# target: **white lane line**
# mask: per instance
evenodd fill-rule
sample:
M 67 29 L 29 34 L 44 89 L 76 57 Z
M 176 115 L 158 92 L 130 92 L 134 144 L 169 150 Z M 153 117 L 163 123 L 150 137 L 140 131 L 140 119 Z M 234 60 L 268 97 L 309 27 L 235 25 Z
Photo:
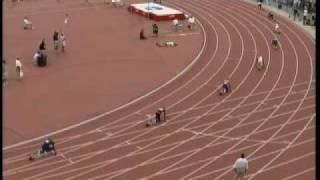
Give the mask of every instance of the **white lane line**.
M 101 132 L 112 129 L 117 128 L 128 126 L 134 124 L 136 125 L 140 123 L 145 122 L 145 120 L 139 120 L 141 121 L 137 121 L 130 123 L 119 124 L 117 125 L 102 129 L 103 128 L 96 128 L 96 130 L 90 133 L 97 132 Z M 56 139 L 57 144 L 61 144 L 65 142 L 67 142 L 74 139 L 82 137 L 89 133 L 80 133 L 82 134 L 74 135 L 70 136 Z M 20 150 L 28 148 L 32 148 L 36 146 L 39 146 L 37 142 L 36 144 L 30 144 L 32 145 L 22 147 L 14 150 Z M 213 114 L 218 113 L 229 110 L 229 109 L 226 108 L 221 110 L 215 111 L 211 111 L 213 112 L 208 114 L 208 115 L 212 115 Z M 280 95 L 270 98 L 269 97 L 266 101 L 277 99 L 282 97 L 286 95 Z M 244 104 L 242 107 L 250 106 L 259 102 L 261 101 L 253 101 L 255 102 Z M 198 109 L 213 105 L 217 104 L 215 102 L 214 104 L 199 106 L 196 108 L 193 109 Z M 180 123 L 181 120 L 176 120 L 178 121 L 174 121 L 168 122 L 169 124 Z M 236 98 L 225 101 L 225 102 L 229 101 L 228 102 L 235 100 L 241 99 L 245 97 L 246 96 L 244 96 L 240 98 Z M 168 114 L 170 116 L 179 113 L 183 113 L 183 111 L 178 111 L 180 112 L 175 112 Z M 298 102 L 298 100 L 296 101 L 292 101 L 285 103 L 286 105 L 291 103 Z M 197 116 L 193 117 L 191 117 L 187 119 L 183 120 L 184 121 L 195 118 L 197 118 Z M 300 90 L 302 91 L 297 91 L 297 93 L 304 92 L 306 91 L 304 90 Z M 265 110 L 268 110 L 273 108 L 265 108 Z M 151 117 L 150 113 L 146 115 L 149 117 Z M 111 134 L 113 133 L 106 134 L 110 136 L 113 135 Z M 247 113 L 246 113 L 242 115 L 245 116 L 246 116 Z M 7 152 L 11 152 L 10 149 L 9 151 L 5 151 Z M 302 85 L 306 83 L 301 83 L 301 85 Z M 263 92 L 263 94 L 267 92 L 269 92 L 267 91 L 265 92 Z M 256 112 L 262 112 L 260 110 Z M 228 116 L 232 118 L 232 116 L 230 115 Z M 199 127 L 200 127 L 204 125 L 200 125 Z M 240 118 L 242 117 L 237 116 Z M 284 87 L 287 88 L 289 87 Z
M 72 164 L 74 164 L 74 162 L 70 159 L 66 157 L 64 157 L 66 156 L 62 153 L 57 154 L 62 157 L 62 158 L 66 160 Z
M 244 139 L 243 139 L 239 142 L 234 145 L 220 155 L 219 156 L 217 159 L 219 158 L 224 154 L 231 150 L 246 139 L 247 138 L 253 133 L 259 129 L 262 125 L 268 121 L 268 118 L 266 118 L 262 123 L 251 132 L 247 135 L 246 135 Z M 197 168 L 181 178 L 179 179 L 184 179 L 189 177 L 196 173 L 202 169 L 206 167 L 216 160 L 216 159 L 214 159 Z M 282 61 L 280 75 L 279 75 L 277 80 L 275 84 L 274 82 L 273 88 L 275 88 L 278 83 L 283 72 L 284 64 L 284 53 L 285 52 L 281 51 L 282 57 Z M 228 131 L 224 133 L 226 134 L 232 131 L 233 129 L 234 128 L 241 124 L 244 120 L 242 120 L 234 126 Z M 254 111 L 253 109 L 251 112 L 255 112 L 255 110 L 259 108 L 262 104 L 258 104 Z M 270 96 L 272 91 L 269 92 L 267 96 L 268 97 Z M 283 103 L 286 98 L 285 98 L 282 100 L 282 104 Z M 277 111 L 275 110 L 270 114 L 272 114 Z M 266 27 L 263 23 L 262 26 Z M 209 143 L 215 142 L 215 140 Z M 294 87 L 292 86 L 290 89 L 291 89 Z M 265 42 L 267 42 L 266 40 L 265 38 Z M 250 21 L 247 22 L 251 23 Z M 281 44 L 280 47 L 282 47 Z M 268 48 L 270 47 L 268 46 L 267 46 Z M 266 98 L 267 97 L 263 98 L 266 99 Z M 254 25 L 253 23 L 252 25 Z M 267 27 L 266 29 L 268 29 Z M 294 84 L 293 82 L 292 84 Z M 188 158 L 187 156 L 186 158 Z M 270 54 L 270 51 L 269 52 Z
M 269 139 L 270 139 L 276 135 L 276 134 L 282 130 L 289 121 L 295 114 L 294 112 L 290 117 L 282 126 L 282 127 L 279 128 L 276 133 L 273 134 Z M 285 35 L 294 49 L 296 60 L 297 61 L 297 57 L 298 57 L 296 51 L 295 47 L 293 45 L 292 41 Z M 219 179 L 220 178 L 225 174 L 228 172 L 229 172 L 229 170 L 227 171 L 224 173 L 223 173 L 217 177 L 215 177 L 215 179 Z M 298 109 L 297 107 L 297 111 L 302 104 L 303 102 L 302 100 L 299 104 Z M 297 63 L 296 70 L 297 73 L 298 71 L 298 61 Z M 265 144 L 262 145 L 262 146 L 257 149 L 258 150 L 262 148 Z M 295 78 L 294 82 L 296 80 L 297 74 L 296 73 Z M 199 168 L 200 169 L 205 167 L 206 166 Z M 201 176 L 197 176 L 198 179 Z M 305 99 L 306 95 L 306 93 L 304 97 Z M 309 87 L 310 89 L 310 85 L 309 83 Z M 193 178 L 191 179 L 195 179 L 197 178 Z M 248 155 L 250 156 L 253 154 Z M 208 165 L 210 164 L 209 162 Z
M 291 179 L 302 175 L 308 173 L 312 171 L 315 171 L 315 167 L 311 167 L 313 168 L 309 168 L 305 170 L 299 172 L 288 177 L 280 179 L 283 180 L 290 180 Z M 315 173 L 314 174 L 315 176 Z
M 280 149 L 266 153 L 263 154 L 259 156 L 255 156 L 254 158 L 249 158 L 248 160 L 251 162 L 253 162 L 269 156 L 279 152 L 283 149 L 280 148 Z M 179 170 L 190 166 L 196 164 L 196 162 L 185 165 L 182 165 L 175 168 L 170 169 L 164 172 L 158 175 L 165 174 L 175 171 L 179 171 Z M 229 169 L 232 169 L 232 165 L 234 165 L 230 163 L 230 165 L 223 167 L 219 169 L 216 169 L 208 173 L 204 174 L 200 175 L 202 176 L 208 176 L 206 175 L 217 173 L 217 172 Z M 260 144 L 261 143 L 257 143 L 252 145 L 238 149 L 232 151 L 225 155 L 227 155 L 232 154 L 245 151 L 246 149 L 254 147 Z M 294 145 L 290 147 L 292 149 L 299 146 L 302 146 L 308 143 L 314 143 L 315 139 L 313 138 L 306 140 Z M 205 161 L 209 161 L 216 158 L 216 156 L 215 156 L 213 157 L 212 157 L 205 159 Z

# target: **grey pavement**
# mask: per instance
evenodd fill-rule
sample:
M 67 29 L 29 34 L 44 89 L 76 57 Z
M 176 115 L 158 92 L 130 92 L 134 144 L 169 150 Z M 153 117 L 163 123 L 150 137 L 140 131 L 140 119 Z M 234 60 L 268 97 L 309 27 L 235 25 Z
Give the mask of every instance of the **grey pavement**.
M 303 25 L 302 20 L 293 20 L 293 16 L 287 12 L 283 10 L 281 10 L 275 7 L 268 5 L 265 3 L 263 3 L 262 8 L 266 9 L 273 12 L 274 14 L 279 15 L 288 19 L 291 23 L 295 24 L 303 29 L 313 37 L 314 40 L 315 38 L 315 26 Z M 257 4 L 256 0 L 242 0 L 242 1 L 257 5 Z

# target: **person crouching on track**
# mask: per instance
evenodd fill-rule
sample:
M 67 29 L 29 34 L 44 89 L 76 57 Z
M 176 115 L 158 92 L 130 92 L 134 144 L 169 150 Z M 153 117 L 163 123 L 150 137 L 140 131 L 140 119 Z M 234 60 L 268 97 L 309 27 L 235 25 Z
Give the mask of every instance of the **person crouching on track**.
M 274 16 L 273 13 L 269 12 L 268 14 L 268 18 L 272 20 L 274 20 Z
M 41 149 L 41 153 L 45 153 L 54 152 L 55 156 L 56 154 L 55 144 L 54 142 L 51 138 L 47 138 L 42 145 Z
M 264 58 L 263 60 L 262 56 L 259 56 L 256 60 L 256 66 L 258 70 L 259 71 L 263 69 L 265 65 Z
M 221 96 L 230 92 L 231 91 L 231 87 L 229 79 L 225 79 L 227 80 L 224 80 L 221 90 L 219 94 Z
M 22 80 L 24 75 L 22 66 L 23 66 L 19 57 L 17 57 L 16 62 L 16 72 L 19 80 L 20 79 L 21 81 L 21 78 Z
M 277 38 L 274 38 L 271 43 L 273 48 L 276 49 L 279 47 L 279 43 Z
M 33 29 L 33 27 L 32 22 L 27 18 L 29 17 L 25 16 L 23 21 L 24 23 L 23 29 L 25 30 L 29 30 L 27 29 L 31 30 Z

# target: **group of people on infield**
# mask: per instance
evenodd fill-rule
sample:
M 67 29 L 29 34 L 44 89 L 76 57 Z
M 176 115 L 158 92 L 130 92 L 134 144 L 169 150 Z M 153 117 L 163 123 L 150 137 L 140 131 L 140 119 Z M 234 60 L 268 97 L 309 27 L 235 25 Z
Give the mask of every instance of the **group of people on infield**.
M 47 64 L 47 52 L 46 41 L 44 37 L 40 42 L 36 51 L 33 56 L 32 63 L 37 66 L 42 67 L 46 66 Z M 53 42 L 54 50 L 58 51 L 65 52 L 66 44 L 66 38 L 63 32 L 58 33 L 57 31 L 54 31 L 53 36 Z M 22 58 L 18 56 L 15 61 L 16 70 L 17 78 L 20 80 L 22 80 L 24 76 L 23 65 L 22 61 L 23 62 Z M 6 60 L 7 59 L 3 59 L 3 87 L 5 87 L 7 83 L 8 77 L 8 66 Z M 23 30 L 33 30 L 34 28 L 33 24 L 30 19 L 26 16 L 24 16 L 23 21 Z M 68 14 L 65 15 L 64 23 L 68 25 L 69 18 Z

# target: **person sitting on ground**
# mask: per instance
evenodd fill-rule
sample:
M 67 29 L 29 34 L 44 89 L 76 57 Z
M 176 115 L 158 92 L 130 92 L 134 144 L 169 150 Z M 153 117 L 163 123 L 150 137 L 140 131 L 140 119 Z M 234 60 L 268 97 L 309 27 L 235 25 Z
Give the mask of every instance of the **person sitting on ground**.
M 146 40 L 147 39 L 144 34 L 144 29 L 142 28 L 140 32 L 140 40 Z
M 272 20 L 274 20 L 274 16 L 273 13 L 269 12 L 268 14 L 268 18 Z
M 24 23 L 24 28 L 23 26 L 24 30 L 31 29 L 29 30 L 33 29 L 32 22 L 27 18 L 29 17 L 25 16 L 23 21 Z
M 41 147 L 41 153 L 45 153 L 54 152 L 55 156 L 56 154 L 55 144 L 54 141 L 50 138 L 49 138 L 45 139 L 45 140 Z
M 263 60 L 262 56 L 259 56 L 256 60 L 256 66 L 258 70 L 259 71 L 264 68 L 265 63 L 264 62 L 264 58 Z
M 158 37 L 158 31 L 159 29 L 157 24 L 153 24 L 152 26 L 153 30 L 153 33 L 155 37 Z
M 279 46 L 278 39 L 276 38 L 274 38 L 271 43 L 273 48 L 277 49 Z
M 47 55 L 46 54 L 39 51 L 38 54 L 39 52 L 39 58 L 38 56 L 37 64 L 39 67 L 43 67 L 47 65 Z
M 224 94 L 229 93 L 231 91 L 231 87 L 229 79 L 225 79 L 227 80 L 224 80 L 221 90 L 219 94 L 221 96 Z
M 275 25 L 274 32 L 280 34 L 279 24 L 277 23 L 275 23 Z
M 194 16 L 190 15 L 188 19 L 188 26 L 187 26 L 189 30 L 193 29 L 194 23 L 195 23 L 195 19 Z
M 156 45 L 159 47 L 176 47 L 178 44 L 172 41 L 166 41 L 161 43 L 157 42 L 156 41 Z

